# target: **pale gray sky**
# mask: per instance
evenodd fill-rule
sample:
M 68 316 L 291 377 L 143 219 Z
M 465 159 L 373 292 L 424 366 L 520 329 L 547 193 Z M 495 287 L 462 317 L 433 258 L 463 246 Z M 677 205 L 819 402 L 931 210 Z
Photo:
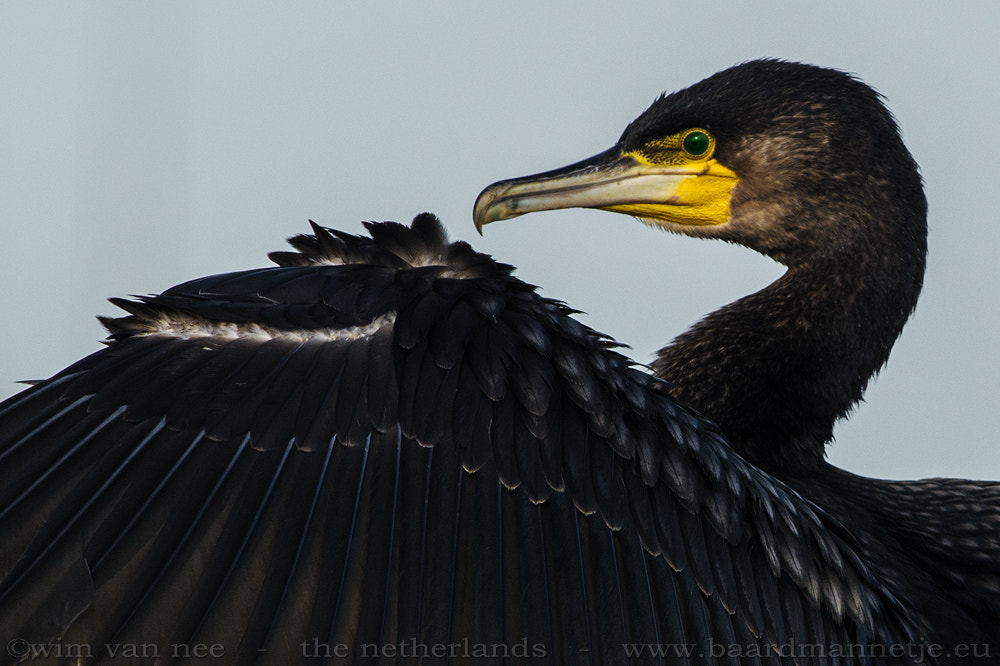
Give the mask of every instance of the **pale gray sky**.
M 771 281 L 781 270 L 744 248 L 662 234 L 621 216 L 597 211 L 563 211 L 533 215 L 490 226 L 481 240 L 471 224 L 471 206 L 481 188 L 495 180 L 561 166 L 607 148 L 660 91 L 679 89 L 737 62 L 767 55 L 851 70 L 886 95 L 925 177 L 931 213 L 930 262 L 922 301 L 886 368 L 850 422 L 840 425 L 830 459 L 860 474 L 898 478 L 941 476 L 1000 478 L 1000 410 L 996 409 L 1000 368 L 993 335 L 1000 324 L 1000 210 L 997 50 L 1000 4 L 883 2 L 634 3 L 584 2 L 427 3 L 67 2 L 0 2 L 0 398 L 19 390 L 14 380 L 46 377 L 98 347 L 103 333 L 94 315 L 115 313 L 106 297 L 157 292 L 196 276 L 266 265 L 266 252 L 284 247 L 284 237 L 308 230 L 307 219 L 357 232 L 363 219 L 406 221 L 425 209 L 440 214 L 452 235 L 519 267 L 519 276 L 589 314 L 584 321 L 632 346 L 641 362 L 701 315 Z

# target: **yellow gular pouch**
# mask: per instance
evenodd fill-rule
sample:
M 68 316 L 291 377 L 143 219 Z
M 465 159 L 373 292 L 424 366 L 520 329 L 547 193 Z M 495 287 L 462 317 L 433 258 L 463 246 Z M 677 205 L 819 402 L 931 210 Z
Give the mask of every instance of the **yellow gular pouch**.
M 648 195 L 632 203 L 617 204 L 601 207 L 607 210 L 631 215 L 654 223 L 658 220 L 685 225 L 712 226 L 725 224 L 729 219 L 729 202 L 732 189 L 739 180 L 737 174 L 713 158 L 715 139 L 707 130 L 696 128 L 644 143 L 639 149 L 623 153 L 622 157 L 634 161 L 626 178 L 649 180 L 648 184 L 642 188 Z

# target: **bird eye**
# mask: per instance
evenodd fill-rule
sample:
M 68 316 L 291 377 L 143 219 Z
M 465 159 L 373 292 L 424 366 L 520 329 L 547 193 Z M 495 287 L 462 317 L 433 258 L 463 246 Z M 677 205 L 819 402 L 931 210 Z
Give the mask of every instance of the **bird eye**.
M 701 157 L 705 155 L 711 146 L 712 141 L 708 134 L 701 130 L 695 129 L 689 131 L 684 137 L 682 141 L 683 150 L 693 157 Z

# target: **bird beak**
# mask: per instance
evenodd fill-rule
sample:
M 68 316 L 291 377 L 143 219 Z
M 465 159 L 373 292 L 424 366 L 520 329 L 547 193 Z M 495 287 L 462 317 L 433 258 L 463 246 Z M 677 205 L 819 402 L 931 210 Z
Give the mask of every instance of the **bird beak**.
M 475 202 L 473 215 L 475 226 L 481 235 L 483 226 L 495 221 L 508 219 L 530 212 L 578 207 L 596 208 L 629 214 L 648 222 L 669 228 L 672 224 L 689 225 L 719 225 L 728 221 L 730 192 L 739 179 L 735 173 L 714 159 L 685 164 L 654 164 L 616 146 L 593 157 L 562 168 L 525 177 L 500 181 L 485 188 Z

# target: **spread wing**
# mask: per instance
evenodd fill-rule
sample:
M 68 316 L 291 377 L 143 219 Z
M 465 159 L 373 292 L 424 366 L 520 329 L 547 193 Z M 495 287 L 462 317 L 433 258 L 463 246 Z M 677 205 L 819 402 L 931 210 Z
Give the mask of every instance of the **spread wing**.
M 542 298 L 504 266 L 460 243 L 448 243 L 435 217 L 424 214 L 411 225 L 369 224 L 370 239 L 322 229 L 291 240 L 298 252 L 275 253 L 276 267 L 204 278 L 137 301 L 116 301 L 129 315 L 104 321 L 112 334 L 107 347 L 0 405 L 0 630 L 26 658 L 73 647 L 98 661 L 132 650 L 167 660 L 213 650 L 228 663 L 491 658 L 548 663 L 840 663 L 780 650 L 798 638 L 833 646 L 897 642 L 917 634 L 885 583 L 865 568 L 848 534 L 798 495 L 740 459 L 706 421 L 667 398 L 660 383 L 615 351 L 613 343 L 577 322 L 563 304 Z M 876 655 L 842 663 L 890 663 Z

